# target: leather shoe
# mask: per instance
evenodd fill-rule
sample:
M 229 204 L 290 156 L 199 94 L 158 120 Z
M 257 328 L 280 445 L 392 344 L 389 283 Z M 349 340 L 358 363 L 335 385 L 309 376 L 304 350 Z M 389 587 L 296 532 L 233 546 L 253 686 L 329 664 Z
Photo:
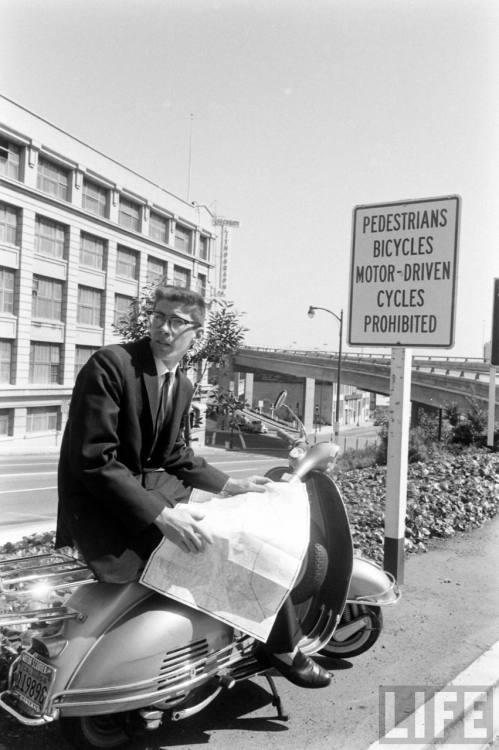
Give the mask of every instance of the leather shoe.
M 281 674 L 294 684 L 300 687 L 307 688 L 319 688 L 329 686 L 331 679 L 331 674 L 299 649 L 293 660 L 292 665 L 281 659 L 273 653 L 266 650 L 262 653 L 255 654 L 260 661 L 273 667 Z

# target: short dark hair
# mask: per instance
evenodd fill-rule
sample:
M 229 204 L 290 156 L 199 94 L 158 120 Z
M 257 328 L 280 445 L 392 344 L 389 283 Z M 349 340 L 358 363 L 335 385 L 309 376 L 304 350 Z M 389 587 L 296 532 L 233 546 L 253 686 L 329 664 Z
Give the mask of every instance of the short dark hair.
M 204 321 L 206 313 L 206 304 L 202 295 L 194 291 L 182 287 L 159 285 L 154 291 L 153 304 L 155 308 L 157 302 L 163 300 L 180 304 L 188 309 L 189 313 L 197 323 L 202 324 Z

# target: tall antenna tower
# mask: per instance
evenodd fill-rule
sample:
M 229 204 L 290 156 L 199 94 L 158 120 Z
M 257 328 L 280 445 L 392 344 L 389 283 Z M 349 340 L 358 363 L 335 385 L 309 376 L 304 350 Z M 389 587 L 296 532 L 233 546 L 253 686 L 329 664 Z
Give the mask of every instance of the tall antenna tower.
M 191 176 L 192 156 L 192 135 L 194 114 L 192 112 L 190 115 L 189 133 L 188 152 L 188 164 L 187 185 L 186 198 L 189 203 L 190 197 Z

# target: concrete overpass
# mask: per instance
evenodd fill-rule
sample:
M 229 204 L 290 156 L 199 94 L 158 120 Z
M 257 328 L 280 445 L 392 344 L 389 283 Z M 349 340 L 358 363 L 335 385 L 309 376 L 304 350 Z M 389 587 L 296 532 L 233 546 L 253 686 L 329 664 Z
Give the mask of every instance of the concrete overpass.
M 411 387 L 411 402 L 440 409 L 455 403 L 464 413 L 469 407 L 469 401 L 472 397 L 487 411 L 488 405 L 490 367 L 483 359 L 465 358 L 420 357 L 413 356 Z M 315 381 L 334 383 L 337 378 L 338 354 L 329 352 L 245 347 L 234 356 L 234 371 L 253 374 L 270 373 L 304 380 L 305 424 L 311 425 L 313 421 L 313 412 Z M 341 382 L 354 386 L 359 390 L 389 395 L 390 355 L 351 354 L 347 352 L 342 355 Z M 496 394 L 495 413 L 499 422 L 499 402 Z M 250 374 L 249 387 L 251 391 L 252 378 Z

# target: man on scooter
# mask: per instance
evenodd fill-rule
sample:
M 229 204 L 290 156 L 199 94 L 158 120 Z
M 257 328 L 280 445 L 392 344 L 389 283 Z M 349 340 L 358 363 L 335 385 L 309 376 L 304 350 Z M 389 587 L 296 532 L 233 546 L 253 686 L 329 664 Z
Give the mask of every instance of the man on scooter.
M 183 441 L 183 423 L 189 413 L 193 385 L 179 369 L 179 363 L 195 340 L 201 336 L 206 312 L 203 296 L 183 288 L 159 286 L 155 292 L 148 337 L 130 343 L 109 345 L 98 350 L 82 368 L 76 380 L 61 448 L 58 479 L 59 499 L 56 546 L 76 546 L 99 580 L 116 583 L 138 580 L 147 559 L 164 535 L 188 552 L 200 553 L 211 540 L 201 523 L 203 512 L 185 504 L 192 487 L 229 495 L 251 492 L 264 492 L 268 479 L 258 476 L 235 480 L 197 456 Z M 330 682 L 330 674 L 296 648 L 302 632 L 289 599 L 279 612 L 262 657 L 293 682 L 304 687 L 322 687 Z

